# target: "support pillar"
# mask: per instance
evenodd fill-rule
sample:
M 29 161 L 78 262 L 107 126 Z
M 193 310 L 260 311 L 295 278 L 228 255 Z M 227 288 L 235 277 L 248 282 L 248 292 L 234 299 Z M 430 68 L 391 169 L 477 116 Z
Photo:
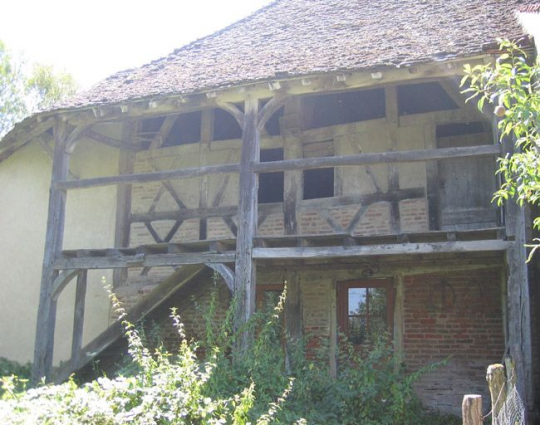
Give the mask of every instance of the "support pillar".
M 47 225 L 41 284 L 34 352 L 34 362 L 32 372 L 32 379 L 34 383 L 43 377 L 50 378 L 52 369 L 54 340 L 54 331 L 56 319 L 56 302 L 52 298 L 51 292 L 53 283 L 58 273 L 53 266 L 55 260 L 59 255 L 62 249 L 64 232 L 66 200 L 67 192 L 54 186 L 57 181 L 66 180 L 68 176 L 70 155 L 67 148 L 66 122 L 57 119 L 54 128 L 54 136 L 55 142 L 53 159 L 51 183 L 49 195 L 49 201 Z
M 256 272 L 255 262 L 252 258 L 253 240 L 256 234 L 258 213 L 257 203 L 258 187 L 258 175 L 249 169 L 251 163 L 259 162 L 260 150 L 260 135 L 258 127 L 258 99 L 249 97 L 245 102 L 244 114 L 239 183 L 238 231 L 236 245 L 235 280 L 235 290 L 237 306 L 236 319 L 237 327 L 249 321 L 255 310 Z M 244 331 L 239 342 L 240 354 L 249 346 L 252 335 Z

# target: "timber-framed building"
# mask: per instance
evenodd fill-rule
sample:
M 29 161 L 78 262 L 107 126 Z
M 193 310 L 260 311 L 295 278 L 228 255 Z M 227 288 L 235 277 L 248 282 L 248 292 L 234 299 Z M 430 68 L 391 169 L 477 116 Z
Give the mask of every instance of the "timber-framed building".
M 289 287 L 284 320 L 292 338 L 311 335 L 310 346 L 325 338 L 332 352 L 341 331 L 360 346 L 368 333 L 383 326 L 392 334 L 395 348 L 411 369 L 448 357 L 450 362 L 418 385 L 419 396 L 430 406 L 448 412 L 458 411 L 463 393 L 486 393 L 485 368 L 510 353 L 517 361 L 521 391 L 531 409 L 534 404 L 533 358 L 538 359 L 538 316 L 530 311 L 538 296 L 538 264 L 525 265 L 527 239 L 531 239 L 530 216 L 511 202 L 502 209 L 490 201 L 497 187 L 496 158 L 511 152 L 511 145 L 500 144 L 496 116 L 465 101 L 458 88 L 464 65 L 492 62 L 498 53 L 496 37 L 521 38 L 524 47 L 534 52 L 533 40 L 525 35 L 514 14 L 519 1 L 445 1 L 278 0 L 247 18 L 142 67 L 117 74 L 50 111 L 38 113 L 16 125 L 0 144 L 0 191 L 3 201 L 0 228 L 4 239 L 2 260 L 5 309 L 0 313 L 5 332 L 0 355 L 25 359 L 13 344 L 34 351 L 34 377 L 51 376 L 54 364 L 64 360 L 57 373 L 60 378 L 87 366 L 91 360 L 119 344 L 121 333 L 99 281 L 104 274 L 136 319 L 159 313 L 172 304 L 180 307 L 188 329 L 196 334 L 200 325 L 191 298 L 206 299 L 211 282 L 210 270 L 217 271 L 224 309 L 234 293 L 240 298 L 240 321 L 249 319 L 263 293 L 279 291 L 285 279 Z M 17 325 L 9 327 L 15 314 L 21 315 Z

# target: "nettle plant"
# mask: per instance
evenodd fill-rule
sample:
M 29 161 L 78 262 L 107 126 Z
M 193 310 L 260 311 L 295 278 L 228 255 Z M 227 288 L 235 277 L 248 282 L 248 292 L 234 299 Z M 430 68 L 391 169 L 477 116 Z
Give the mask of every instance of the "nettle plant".
M 114 377 L 101 377 L 89 383 L 77 385 L 73 378 L 61 385 L 49 385 L 23 391 L 17 389 L 15 377 L 3 379 L 5 392 L 0 403 L 0 422 L 14 424 L 126 424 L 282 424 L 448 424 L 450 419 L 424 412 L 413 391 L 413 383 L 434 366 L 412 374 L 405 373 L 404 367 L 396 367 L 390 344 L 384 339 L 377 340 L 369 351 L 360 355 L 350 346 L 343 345 L 339 355 L 340 371 L 332 379 L 329 368 L 327 343 L 322 345 L 315 359 L 306 359 L 303 341 L 291 342 L 281 325 L 285 299 L 284 293 L 275 307 L 266 312 L 257 312 L 245 328 L 233 331 L 234 302 L 228 310 L 224 321 L 216 316 L 217 296 L 215 292 L 205 313 L 205 336 L 198 341 L 187 338 L 179 315 L 173 310 L 171 319 L 181 341 L 171 353 L 161 343 L 151 350 L 145 343 L 141 330 L 127 321 L 123 323 L 129 347 L 128 352 L 131 364 Z M 252 345 L 241 356 L 234 354 L 236 339 L 247 329 L 255 335 Z M 121 318 L 125 320 L 125 312 L 112 292 L 111 299 Z M 200 351 L 205 353 L 203 360 L 197 356 Z

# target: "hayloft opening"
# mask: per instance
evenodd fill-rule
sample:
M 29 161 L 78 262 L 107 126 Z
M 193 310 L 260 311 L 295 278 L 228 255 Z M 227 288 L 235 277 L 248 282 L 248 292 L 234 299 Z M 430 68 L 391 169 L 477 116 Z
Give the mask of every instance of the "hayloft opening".
M 439 111 L 458 109 L 458 106 L 446 92 L 438 82 L 429 82 L 427 83 L 414 84 L 398 86 L 398 107 L 399 115 L 406 115 Z
M 308 170 L 303 170 L 303 200 L 334 197 L 334 167 L 320 169 Z M 303 154 L 304 158 L 317 157 L 329 157 L 334 155 L 334 151 L 333 140 L 309 143 L 304 144 L 303 149 Z
M 172 127 L 165 137 L 161 144 L 162 147 L 167 147 L 174 146 L 197 143 L 200 141 L 201 131 L 201 123 L 202 115 L 200 111 L 178 115 Z M 156 117 L 158 118 L 143 119 L 141 125 L 141 136 L 150 142 L 158 135 L 164 122 L 166 117 Z
M 284 186 L 284 172 L 271 172 L 269 173 L 261 173 L 259 176 L 258 201 L 260 203 L 266 203 L 283 202 Z M 284 153 L 283 148 L 275 148 L 273 149 L 261 149 L 260 154 L 260 162 L 265 162 L 280 161 L 284 159 Z
M 467 122 L 463 123 L 456 123 L 437 125 L 436 130 L 436 136 L 437 138 L 457 136 L 472 134 L 484 133 L 486 131 L 485 127 L 482 122 Z
M 217 107 L 214 111 L 213 138 L 213 140 L 217 140 L 242 139 L 242 130 L 240 126 L 234 117 L 228 112 Z M 234 104 L 243 112 L 243 104 Z
M 372 90 L 352 91 L 324 95 L 308 96 L 303 99 L 303 105 L 305 125 L 307 129 L 311 129 L 375 119 L 381 118 L 385 118 L 385 100 L 384 89 L 370 89 Z

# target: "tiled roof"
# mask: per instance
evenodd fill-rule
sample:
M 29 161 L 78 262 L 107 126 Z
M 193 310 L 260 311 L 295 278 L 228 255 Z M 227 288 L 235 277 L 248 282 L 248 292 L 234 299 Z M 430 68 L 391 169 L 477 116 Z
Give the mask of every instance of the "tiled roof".
M 517 21 L 515 11 L 528 2 L 515 0 L 278 0 L 250 16 L 216 33 L 180 48 L 168 56 L 138 68 L 117 73 L 58 107 L 73 108 L 122 102 L 155 96 L 198 92 L 276 78 L 299 76 L 326 72 L 376 69 L 452 59 L 481 53 L 484 45 L 493 43 L 497 37 L 519 37 L 523 32 Z

